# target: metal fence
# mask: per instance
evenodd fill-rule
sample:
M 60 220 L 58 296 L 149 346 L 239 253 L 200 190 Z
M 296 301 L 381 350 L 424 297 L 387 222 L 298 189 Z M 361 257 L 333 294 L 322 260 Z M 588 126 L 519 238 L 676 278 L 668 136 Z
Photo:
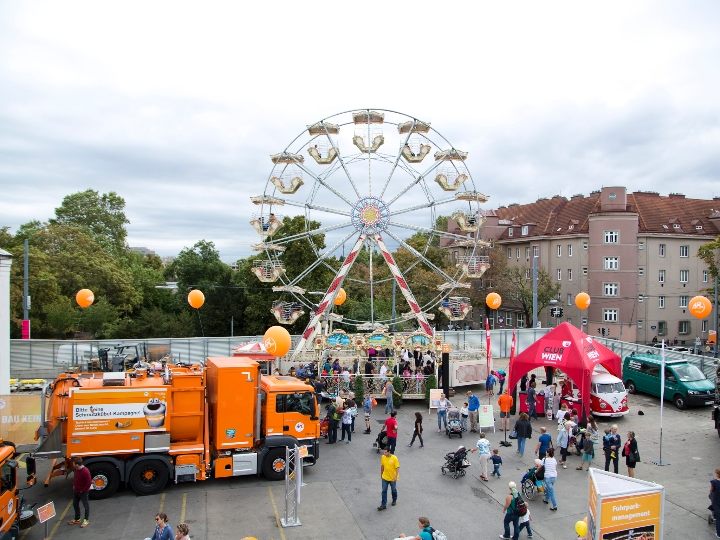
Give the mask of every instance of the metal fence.
M 363 379 L 363 383 L 364 395 L 369 395 L 373 397 L 381 397 L 385 385 L 389 379 L 387 377 L 376 375 L 365 375 L 359 374 L 351 376 L 349 381 L 344 380 L 341 375 L 335 375 L 321 376 L 322 381 L 324 382 L 328 393 L 332 395 L 347 395 L 349 391 L 354 391 L 357 376 Z M 424 376 L 420 377 L 413 376 L 409 377 L 400 377 L 401 379 L 403 388 L 402 393 L 404 398 L 411 399 L 424 398 L 427 384 L 428 377 Z

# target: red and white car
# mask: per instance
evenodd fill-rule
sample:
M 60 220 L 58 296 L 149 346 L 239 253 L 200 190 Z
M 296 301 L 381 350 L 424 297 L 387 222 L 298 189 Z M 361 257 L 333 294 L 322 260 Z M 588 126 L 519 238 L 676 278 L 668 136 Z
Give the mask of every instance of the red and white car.
M 621 417 L 629 412 L 627 391 L 623 384 L 622 380 L 612 375 L 599 365 L 593 373 L 591 380 L 591 408 L 593 416 L 606 417 Z

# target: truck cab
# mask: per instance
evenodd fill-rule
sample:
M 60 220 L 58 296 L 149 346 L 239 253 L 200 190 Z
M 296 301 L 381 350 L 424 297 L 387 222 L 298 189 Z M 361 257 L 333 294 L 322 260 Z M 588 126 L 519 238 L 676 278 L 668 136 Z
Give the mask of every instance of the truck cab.
M 18 463 L 16 457 L 15 446 L 11 443 L 0 440 L 0 540 L 14 540 L 19 537 L 22 500 L 19 495 L 19 490 L 17 480 Z M 28 474 L 28 485 L 34 485 L 35 463 L 30 457 L 27 464 Z

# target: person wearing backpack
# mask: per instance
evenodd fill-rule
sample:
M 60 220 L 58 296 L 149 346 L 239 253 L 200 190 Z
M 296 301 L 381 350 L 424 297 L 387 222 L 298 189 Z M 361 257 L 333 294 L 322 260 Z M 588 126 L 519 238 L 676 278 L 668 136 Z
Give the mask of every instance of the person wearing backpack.
M 413 540 L 447 540 L 447 536 L 442 532 L 431 527 L 429 520 L 427 517 L 422 516 L 418 518 L 418 525 L 420 529 L 420 533 L 416 536 L 408 537 L 402 533 L 398 538 L 407 538 Z
M 516 483 L 512 481 L 508 483 L 509 493 L 506 497 L 503 509 L 505 513 L 503 523 L 504 529 L 504 533 L 498 537 L 504 540 L 511 540 L 509 523 L 513 523 L 513 533 L 512 540 L 518 540 L 519 534 L 519 514 L 524 504 L 524 509 L 523 516 L 527 511 L 527 505 L 518 492 Z

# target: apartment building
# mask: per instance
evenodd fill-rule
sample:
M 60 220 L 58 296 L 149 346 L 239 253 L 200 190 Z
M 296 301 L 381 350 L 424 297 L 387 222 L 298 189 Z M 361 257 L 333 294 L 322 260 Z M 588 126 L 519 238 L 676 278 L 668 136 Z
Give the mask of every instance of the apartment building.
M 681 194 L 660 195 L 654 192 L 628 192 L 624 186 L 605 187 L 586 196 L 577 194 L 569 199 L 557 196 L 522 205 L 514 204 L 486 212 L 478 234 L 503 251 L 509 264 L 524 266 L 529 280 L 532 257 L 538 257 L 538 267 L 544 269 L 561 286 L 557 304 L 565 311 L 561 320 L 551 319 L 547 308 L 539 316 L 544 327 L 563 321 L 581 324 L 589 334 L 602 334 L 626 341 L 646 342 L 664 338 L 684 344 L 693 343 L 696 337 L 706 338 L 710 320 L 698 321 L 689 314 L 687 307 L 689 299 L 698 294 L 705 294 L 713 283 L 705 263 L 697 257 L 698 247 L 720 235 L 720 196 L 713 199 L 690 199 Z M 583 290 L 591 295 L 591 308 L 581 313 L 574 305 L 574 296 Z M 455 256 L 462 255 L 462 246 L 451 242 L 443 245 Z M 447 228 L 452 232 L 459 232 L 457 224 L 450 220 Z M 526 321 L 516 319 L 516 325 L 522 326 Z

